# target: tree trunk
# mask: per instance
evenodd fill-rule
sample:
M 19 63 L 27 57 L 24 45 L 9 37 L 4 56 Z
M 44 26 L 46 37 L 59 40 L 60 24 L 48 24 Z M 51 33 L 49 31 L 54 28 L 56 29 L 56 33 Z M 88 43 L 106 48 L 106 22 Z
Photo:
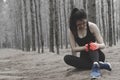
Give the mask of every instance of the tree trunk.
M 35 27 L 34 22 L 35 24 L 34 17 L 34 7 L 33 0 L 30 0 L 30 6 L 31 16 L 31 20 L 32 32 L 32 51 L 36 51 L 35 38 Z
M 71 8 L 70 7 L 71 11 L 74 7 L 74 0 L 70 0 L 70 4 Z M 64 1 L 65 0 L 63 0 L 63 1 Z M 65 3 L 64 2 L 64 4 L 65 4 Z
M 113 0 L 112 1 L 111 3 L 112 7 L 112 22 L 113 26 L 112 24 L 113 28 L 113 42 L 115 46 L 116 44 L 116 36 L 115 25 L 114 12 L 114 4 Z
M 61 0 L 59 0 L 59 17 L 60 21 L 59 19 L 60 31 L 60 41 L 61 49 L 63 49 L 63 41 L 62 39 L 63 35 L 62 37 L 63 30 L 62 29 L 63 25 L 62 27 L 62 22 L 61 9 Z
M 42 53 L 44 53 L 44 43 L 43 34 L 42 27 L 41 14 L 41 2 L 42 1 L 38 0 L 39 6 L 39 19 L 40 31 L 40 35 L 41 41 Z
M 24 19 L 25 23 L 25 47 L 26 49 L 24 50 L 29 51 L 30 51 L 30 37 L 28 31 L 28 25 L 27 12 L 26 0 L 23 0 L 24 6 L 24 15 L 25 21 Z
M 88 20 L 92 22 L 96 23 L 96 6 L 95 1 L 97 0 L 86 0 L 88 1 L 87 5 L 88 11 Z
M 68 43 L 67 30 L 67 21 L 66 16 L 67 18 L 66 13 L 66 5 L 64 4 L 66 4 L 65 0 L 63 0 L 64 2 L 63 1 L 64 5 L 64 15 L 65 27 L 65 36 L 66 48 L 68 48 Z M 73 4 L 71 4 L 71 8 L 73 8 Z
M 50 25 L 49 23 L 50 26 L 50 30 L 49 28 L 50 32 L 49 35 L 50 33 L 50 46 L 49 50 L 50 52 L 54 52 L 54 29 L 53 31 L 54 27 L 53 29 L 54 25 L 53 21 L 54 17 L 54 11 L 53 0 L 52 1 L 50 0 L 49 1 L 50 6 L 49 4 L 50 8 L 49 7 L 50 12 Z
M 35 8 L 35 13 L 36 25 L 37 33 L 37 37 L 38 49 L 38 53 L 40 53 L 40 37 L 39 33 L 38 20 L 38 12 L 37 7 L 38 9 L 37 4 L 37 0 L 34 0 Z
M 55 22 L 54 20 L 55 24 L 55 35 L 56 47 L 57 54 L 59 54 L 59 29 L 58 25 L 59 27 L 58 18 L 58 5 L 56 4 L 58 4 L 57 0 L 55 0 L 55 5 L 54 3 L 55 9 Z
M 112 23 L 111 16 L 111 0 L 107 0 L 108 6 L 108 16 L 109 28 L 109 46 L 112 46 L 113 43 L 111 42 L 113 41 L 112 36 L 113 36 L 112 33 L 112 26 L 111 21 Z
M 101 11 L 102 17 L 102 21 L 103 27 L 102 25 L 103 29 L 103 32 L 102 30 L 103 34 L 103 38 L 105 43 L 106 43 L 106 34 L 105 23 L 104 16 L 105 18 L 104 13 L 104 5 L 102 4 L 104 4 L 103 0 L 101 0 Z
M 86 3 L 87 5 L 86 0 L 83 0 L 83 5 L 85 12 L 86 10 Z
M 21 38 L 22 42 L 22 49 L 24 52 L 24 39 L 23 26 L 23 19 L 22 6 L 23 6 L 22 3 L 23 5 L 22 0 L 20 2 L 20 14 L 21 18 L 20 16 L 21 28 L 21 36 L 22 40 Z

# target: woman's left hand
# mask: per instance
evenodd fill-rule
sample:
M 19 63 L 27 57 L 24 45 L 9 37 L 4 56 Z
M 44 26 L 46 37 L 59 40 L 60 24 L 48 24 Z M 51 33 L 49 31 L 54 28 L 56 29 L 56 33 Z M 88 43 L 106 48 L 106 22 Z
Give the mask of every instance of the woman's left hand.
M 92 42 L 88 45 L 90 45 L 89 48 L 91 51 L 95 51 L 95 50 L 99 49 L 99 44 L 97 43 Z

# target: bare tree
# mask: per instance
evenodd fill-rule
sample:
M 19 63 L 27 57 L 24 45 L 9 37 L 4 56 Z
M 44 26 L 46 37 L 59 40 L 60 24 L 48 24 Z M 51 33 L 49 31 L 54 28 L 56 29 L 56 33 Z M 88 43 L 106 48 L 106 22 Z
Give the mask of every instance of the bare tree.
M 66 48 L 68 48 L 68 41 L 67 32 L 68 34 L 67 29 L 67 17 L 66 10 L 67 12 L 66 7 L 65 3 L 66 4 L 65 0 L 63 0 L 64 10 L 64 14 L 65 26 L 65 36 Z M 73 8 L 73 4 L 71 0 L 71 8 Z
M 24 39 L 23 26 L 23 12 L 21 11 L 23 11 L 22 7 L 23 5 L 22 0 L 20 0 L 20 14 L 21 18 L 20 16 L 21 29 L 21 35 L 22 45 L 22 49 L 24 52 Z
M 111 1 L 112 13 L 112 22 L 113 32 L 112 30 L 113 34 L 113 44 L 116 45 L 116 36 L 115 25 L 114 12 L 114 4 L 113 0 Z
M 62 26 L 63 28 L 62 24 L 62 20 L 61 7 L 61 0 L 59 0 L 59 20 L 60 32 L 60 45 L 62 50 L 63 48 L 63 39 L 62 41 L 63 37 L 63 33 L 62 35 L 63 32 L 63 30 Z
M 50 52 L 54 52 L 54 27 L 53 29 L 54 25 L 53 21 L 54 19 L 54 11 L 53 0 L 49 0 L 49 4 L 50 8 L 49 7 L 50 13 L 50 21 L 49 19 L 50 23 L 50 30 L 49 28 L 50 32 L 49 30 L 50 34 L 49 32 L 50 36 L 50 40 L 49 38 L 50 42 L 50 46 L 49 50 Z
M 108 8 L 108 16 L 109 28 L 109 46 L 112 46 L 113 42 L 112 42 L 113 40 L 112 35 L 113 37 L 112 30 L 112 26 L 111 21 L 112 23 L 111 16 L 112 18 L 111 11 L 111 0 L 107 0 Z
M 86 12 L 86 6 L 87 8 L 86 3 L 87 5 L 86 1 L 87 0 L 83 0 L 83 6 Z
M 40 34 L 38 21 L 38 8 L 37 10 L 38 6 L 37 7 L 38 0 L 34 0 L 35 8 L 35 15 L 36 23 L 35 21 L 36 25 L 37 33 L 37 37 L 38 49 L 38 53 L 40 53 Z
M 71 7 L 70 5 L 71 9 L 70 7 L 71 11 L 74 7 L 74 0 L 70 0 L 70 3 Z
M 95 1 L 97 0 L 86 0 L 88 1 L 87 5 L 88 11 L 88 20 L 92 22 L 96 23 L 96 6 Z
M 34 5 L 33 0 L 30 0 L 30 5 L 31 17 L 31 21 L 32 33 L 32 51 L 36 51 L 35 38 L 35 26 L 34 13 L 35 13 L 34 10 Z
M 24 19 L 25 23 L 25 49 L 26 51 L 30 51 L 30 38 L 28 30 L 28 28 L 29 30 L 28 25 L 27 12 L 27 10 L 26 3 L 27 5 L 26 0 L 23 0 L 24 6 L 24 15 L 25 21 Z
M 54 7 L 55 5 L 55 22 L 54 20 L 55 24 L 55 36 L 56 46 L 57 54 L 59 54 L 59 29 L 58 25 L 59 27 L 58 16 L 58 2 L 59 1 L 55 0 Z
M 41 20 L 42 22 L 41 17 L 41 2 L 42 1 L 38 0 L 39 6 L 39 19 L 40 31 L 40 35 L 41 41 L 42 53 L 44 53 L 44 43 L 43 34 L 42 28 L 42 24 Z
M 101 17 L 102 21 L 103 33 L 104 42 L 106 42 L 106 35 L 105 37 L 106 33 L 105 24 L 104 16 L 105 18 L 104 13 L 104 4 L 103 0 L 101 0 L 101 11 L 102 19 Z

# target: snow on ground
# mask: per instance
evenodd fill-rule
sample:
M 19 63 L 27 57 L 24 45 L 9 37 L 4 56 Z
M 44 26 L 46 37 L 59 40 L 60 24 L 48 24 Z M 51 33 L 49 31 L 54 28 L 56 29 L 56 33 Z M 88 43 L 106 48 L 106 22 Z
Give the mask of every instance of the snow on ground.
M 50 53 L 47 51 L 43 54 L 39 54 L 36 52 L 23 52 L 19 50 L 9 49 L 0 49 L 0 80 L 90 80 L 90 78 L 89 73 L 90 75 L 90 70 L 82 70 L 84 71 L 77 70 L 74 68 L 65 64 L 63 60 L 64 55 L 68 54 L 72 54 L 71 53 L 70 49 L 68 49 L 60 50 L 60 55 L 58 55 L 54 53 Z M 120 60 L 120 47 L 118 46 L 113 46 L 115 47 L 107 48 L 103 50 L 106 56 L 106 60 L 110 62 L 111 62 L 113 68 L 112 72 L 107 71 L 105 70 L 101 70 L 102 74 L 103 74 L 100 80 L 120 80 Z

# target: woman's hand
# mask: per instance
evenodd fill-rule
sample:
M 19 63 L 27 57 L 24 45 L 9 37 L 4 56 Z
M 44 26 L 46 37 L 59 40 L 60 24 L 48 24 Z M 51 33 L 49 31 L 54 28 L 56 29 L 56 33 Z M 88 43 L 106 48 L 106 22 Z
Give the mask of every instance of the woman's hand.
M 94 43 L 92 41 L 89 45 L 91 46 L 88 48 L 92 51 L 94 51 L 98 49 L 99 49 L 99 44 L 98 43 Z
M 97 43 L 92 42 L 90 43 L 85 45 L 85 51 L 88 51 L 86 52 L 90 51 L 94 51 L 98 49 L 99 49 L 99 44 Z
M 89 44 L 85 44 L 85 51 L 88 52 L 89 50 Z

